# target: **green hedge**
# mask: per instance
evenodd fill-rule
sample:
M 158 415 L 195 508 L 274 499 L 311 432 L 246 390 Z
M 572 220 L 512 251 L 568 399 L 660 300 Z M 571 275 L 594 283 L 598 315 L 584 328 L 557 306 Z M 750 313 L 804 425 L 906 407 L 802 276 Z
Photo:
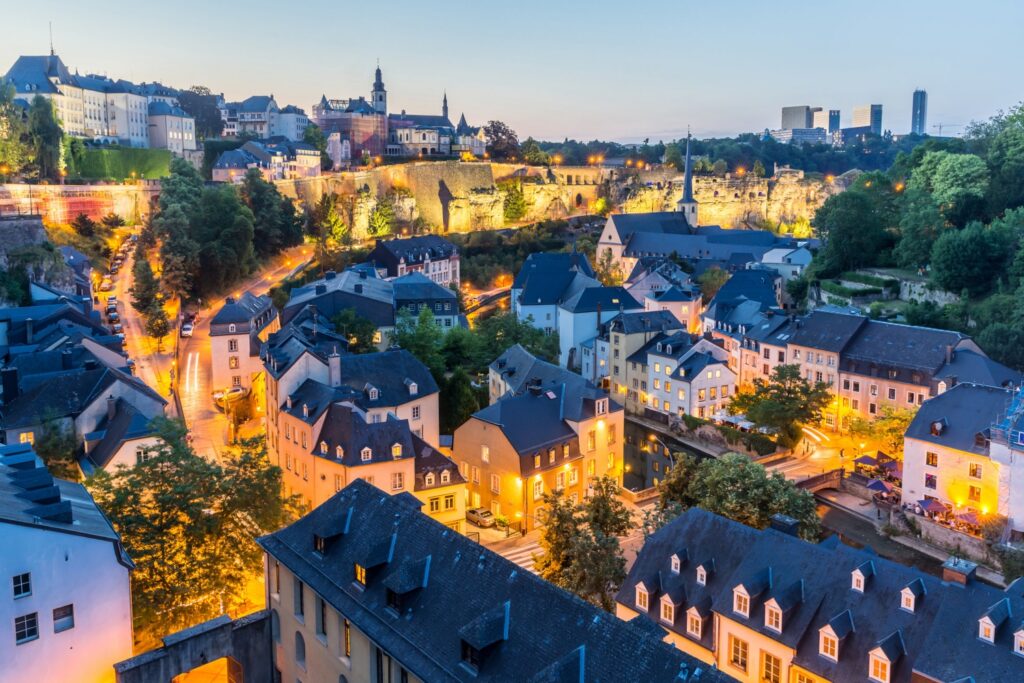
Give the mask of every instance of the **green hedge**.
M 825 280 L 820 283 L 821 289 L 828 293 L 847 298 L 876 295 L 882 294 L 882 289 L 877 287 L 853 288 L 844 286 L 835 281 Z
M 889 279 L 862 273 L 852 272 L 845 272 L 840 276 L 840 280 L 859 283 L 879 288 L 894 290 L 898 290 L 900 286 L 899 280 L 893 279 Z
M 170 171 L 171 154 L 170 150 L 131 148 L 124 147 L 92 148 L 87 147 L 82 152 L 74 167 L 69 170 L 69 175 L 91 180 L 110 179 L 120 181 L 131 178 L 131 173 L 135 172 L 137 178 L 156 179 L 168 176 Z

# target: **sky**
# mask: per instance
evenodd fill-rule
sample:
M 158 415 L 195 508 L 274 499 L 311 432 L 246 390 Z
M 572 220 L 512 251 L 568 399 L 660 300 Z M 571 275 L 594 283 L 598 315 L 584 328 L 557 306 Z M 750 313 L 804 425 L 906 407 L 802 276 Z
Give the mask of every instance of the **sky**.
M 883 127 L 899 134 L 909 131 L 912 91 L 922 87 L 929 93 L 928 126 L 943 123 L 945 135 L 1024 100 L 1024 43 L 1018 34 L 1024 23 L 1024 2 L 1013 0 L 762 1 L 754 0 L 519 0 L 512 2 L 453 0 L 441 4 L 403 0 L 305 0 L 301 2 L 198 0 L 123 3 L 110 0 L 3 0 L 0 74 L 21 54 L 45 54 L 49 48 L 48 25 L 52 21 L 54 49 L 71 69 L 137 81 L 159 81 L 179 88 L 201 83 L 233 100 L 256 94 L 273 94 L 279 105 L 294 104 L 309 112 L 322 93 L 331 98 L 367 97 L 379 59 L 391 112 L 440 113 L 442 92 L 447 91 L 453 121 L 463 112 L 472 125 L 499 118 L 525 138 L 636 141 L 672 140 L 685 135 L 688 125 L 697 137 L 724 136 L 779 127 L 781 106 L 807 104 L 842 111 L 842 126 L 850 125 L 854 105 L 876 103 L 884 105 Z

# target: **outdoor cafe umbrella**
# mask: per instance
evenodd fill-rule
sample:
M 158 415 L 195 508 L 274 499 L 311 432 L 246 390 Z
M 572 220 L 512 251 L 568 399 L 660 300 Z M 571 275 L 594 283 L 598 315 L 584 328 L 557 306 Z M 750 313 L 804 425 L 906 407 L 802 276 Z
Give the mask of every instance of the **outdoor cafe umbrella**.
M 876 479 L 872 479 L 867 485 L 868 489 L 884 493 L 888 493 L 892 491 L 893 487 L 892 485 L 884 481 Z
M 965 511 L 957 514 L 957 519 L 971 526 L 978 526 L 980 523 L 976 513 L 970 510 Z
M 877 466 L 877 460 L 873 457 L 868 455 L 864 455 L 857 458 L 854 462 L 856 464 L 868 466 Z
M 903 468 L 901 462 L 896 460 L 890 460 L 882 463 L 882 468 L 886 470 L 891 474 L 902 479 Z
M 923 500 L 919 500 L 917 503 L 925 512 L 934 513 L 942 513 L 947 511 L 947 507 L 939 501 L 932 499 L 927 499 Z

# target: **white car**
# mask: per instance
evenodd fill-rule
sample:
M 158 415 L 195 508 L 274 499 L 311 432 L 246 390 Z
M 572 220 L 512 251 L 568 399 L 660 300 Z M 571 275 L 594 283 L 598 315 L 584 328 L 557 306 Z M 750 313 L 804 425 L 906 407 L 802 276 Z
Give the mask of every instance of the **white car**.
M 181 326 L 180 335 L 182 337 L 192 337 L 194 330 L 194 325 L 190 323 L 186 323 Z

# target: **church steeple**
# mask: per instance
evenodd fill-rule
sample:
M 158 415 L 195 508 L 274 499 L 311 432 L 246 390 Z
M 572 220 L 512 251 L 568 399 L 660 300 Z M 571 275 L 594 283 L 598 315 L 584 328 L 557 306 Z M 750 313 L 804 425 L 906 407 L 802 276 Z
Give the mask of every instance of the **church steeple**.
M 382 73 L 378 63 L 375 73 L 375 79 L 372 92 L 372 103 L 374 111 L 381 114 L 386 114 L 387 110 L 387 101 L 386 90 L 382 78 Z
M 692 171 L 693 169 L 691 151 L 691 139 L 692 137 L 688 129 L 686 145 L 684 171 L 683 190 L 682 197 L 677 204 L 677 210 L 683 213 L 687 222 L 692 229 L 699 225 L 698 203 L 696 201 L 693 194 L 693 184 Z
M 442 111 L 442 115 L 444 119 L 448 119 L 448 114 L 449 112 L 447 99 L 446 90 L 444 92 L 443 98 Z

